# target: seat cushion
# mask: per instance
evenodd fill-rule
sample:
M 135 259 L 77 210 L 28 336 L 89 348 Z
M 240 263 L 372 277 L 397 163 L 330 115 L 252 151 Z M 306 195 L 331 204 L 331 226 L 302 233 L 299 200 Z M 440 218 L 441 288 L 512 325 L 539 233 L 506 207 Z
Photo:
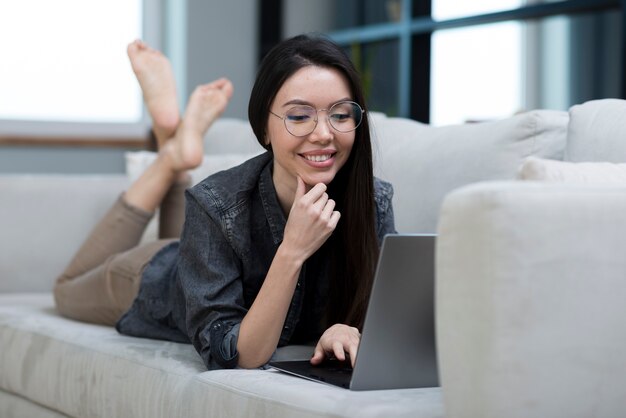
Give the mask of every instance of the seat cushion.
M 82 323 L 60 317 L 56 312 L 51 294 L 0 294 L 0 389 L 12 393 L 69 416 L 136 417 L 208 416 L 241 417 L 245 416 L 280 417 L 358 416 L 363 417 L 444 417 L 441 393 L 439 388 L 359 392 L 354 392 L 289 376 L 273 370 L 229 370 L 207 371 L 200 358 L 191 345 L 121 336 L 113 328 Z
M 64 418 L 67 416 L 43 407 L 19 396 L 0 390 L 0 417 L 7 418 L 16 418 L 20 417 L 35 418 Z

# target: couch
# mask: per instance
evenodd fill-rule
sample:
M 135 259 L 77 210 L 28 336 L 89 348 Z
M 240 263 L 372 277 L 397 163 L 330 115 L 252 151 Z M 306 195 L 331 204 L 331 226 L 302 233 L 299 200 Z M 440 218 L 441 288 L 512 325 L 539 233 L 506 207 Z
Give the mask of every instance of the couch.
M 532 110 L 502 120 L 436 128 L 410 120 L 371 113 L 376 175 L 393 183 L 397 230 L 404 233 L 437 232 L 436 281 L 436 327 L 441 388 L 355 392 L 311 382 L 270 370 L 207 370 L 191 345 L 121 336 L 112 328 L 76 322 L 57 315 L 51 294 L 53 281 L 103 212 L 154 156 L 146 152 L 128 152 L 125 175 L 0 175 L 0 413 L 0 417 L 247 417 L 558 417 L 620 417 L 626 408 L 626 333 L 622 324 L 626 309 L 626 184 L 620 175 L 626 156 L 626 101 L 606 99 L 575 106 L 568 111 Z M 202 165 L 191 174 L 195 182 L 215 171 L 231 166 L 261 151 L 245 121 L 222 118 L 210 131 L 205 140 L 207 154 Z M 276 358 L 307 358 L 311 347 L 287 347 L 276 352 Z M 156 230 L 150 226 L 143 239 L 153 239 Z

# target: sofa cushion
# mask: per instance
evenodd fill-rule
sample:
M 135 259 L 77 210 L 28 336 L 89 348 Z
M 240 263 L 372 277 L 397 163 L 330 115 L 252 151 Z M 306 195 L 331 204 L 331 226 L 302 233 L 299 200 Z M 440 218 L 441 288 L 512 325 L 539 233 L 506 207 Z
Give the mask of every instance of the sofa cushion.
M 204 138 L 204 150 L 207 155 L 226 154 L 251 154 L 256 155 L 265 150 L 258 142 L 247 119 L 231 118 L 222 117 L 213 123 L 213 124 L 207 132 Z
M 41 406 L 17 395 L 0 390 L 0 417 L 7 418 L 17 418 L 21 417 L 26 418 L 67 418 L 67 416 L 47 408 Z
M 1 200 L 0 210 L 0 292 L 50 291 L 56 278 L 61 273 L 84 240 L 94 224 L 100 219 L 128 184 L 125 175 L 0 175 Z
M 617 99 L 604 99 L 591 101 L 570 107 L 570 121 L 565 155 L 564 160 L 577 162 L 586 161 L 599 161 L 621 163 L 626 161 L 626 101 Z
M 347 417 L 444 417 L 440 388 L 356 392 L 312 382 L 270 370 L 227 370 L 207 371 L 200 358 L 191 345 L 122 336 L 113 328 L 71 321 L 56 315 L 51 294 L 16 294 L 0 296 L 0 389 L 70 416 L 133 417 L 248 417 L 316 417 L 320 416 Z
M 518 174 L 518 179 L 523 180 L 555 182 L 579 184 L 610 185 L 622 185 L 626 186 L 626 164 L 611 163 L 605 162 L 583 162 L 577 163 L 545 159 L 534 157 L 528 157 L 523 163 Z
M 396 118 L 387 118 L 379 114 L 373 115 L 372 124 L 377 140 L 375 174 L 392 183 L 395 190 L 394 203 L 397 231 L 402 232 L 435 232 L 441 203 L 445 195 L 457 188 L 467 184 L 487 180 L 514 179 L 523 159 L 529 156 L 561 159 L 564 151 L 568 116 L 566 112 L 539 110 L 521 114 L 499 121 L 440 127 L 425 125 L 412 120 Z
M 517 418 L 538 417 L 623 417 L 626 406 L 626 331 L 624 324 L 626 292 L 626 233 L 626 188 L 519 182 L 489 182 L 467 186 L 448 195 L 443 205 L 437 248 L 436 330 L 439 356 L 444 360 L 439 365 L 447 417 Z
M 260 153 L 224 153 L 222 154 L 209 154 L 205 155 L 200 166 L 190 171 L 192 185 L 196 184 L 214 173 L 234 167 L 259 154 Z M 125 153 L 126 171 L 130 181 L 135 180 L 155 159 L 157 155 L 155 152 L 145 151 L 130 151 Z

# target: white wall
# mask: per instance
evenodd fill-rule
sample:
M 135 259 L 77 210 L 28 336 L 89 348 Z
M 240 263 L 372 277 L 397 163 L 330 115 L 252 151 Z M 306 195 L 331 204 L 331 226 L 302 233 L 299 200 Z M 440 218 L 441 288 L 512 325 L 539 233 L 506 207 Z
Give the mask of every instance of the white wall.
M 258 42 L 257 2 L 248 0 L 188 0 L 187 5 L 187 53 L 186 90 L 188 95 L 192 92 L 196 85 L 210 81 L 219 77 L 226 76 L 233 82 L 235 89 L 234 95 L 224 116 L 247 118 L 247 109 L 250 92 L 256 75 Z
M 308 0 L 289 0 L 284 2 L 283 29 L 282 27 L 284 39 L 303 33 L 312 32 L 329 32 L 332 28 L 332 14 L 334 9 L 333 4 L 335 0 L 318 0 L 314 1 Z

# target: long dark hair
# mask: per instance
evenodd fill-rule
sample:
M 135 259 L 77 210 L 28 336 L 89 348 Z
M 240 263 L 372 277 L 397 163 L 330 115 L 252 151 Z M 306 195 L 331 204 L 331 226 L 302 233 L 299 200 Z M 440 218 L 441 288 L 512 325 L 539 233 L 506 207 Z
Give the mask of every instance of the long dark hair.
M 365 111 L 361 124 L 355 132 L 355 139 L 349 158 L 328 187 L 328 193 L 337 203 L 336 207 L 341 213 L 341 219 L 335 231 L 325 244 L 331 259 L 331 272 L 329 296 L 326 317 L 327 324 L 342 323 L 361 328 L 370 292 L 379 250 L 375 226 L 375 212 L 372 150 L 368 119 Z M 285 81 L 301 68 L 312 65 L 338 70 L 347 80 L 353 99 L 366 109 L 359 75 L 349 58 L 334 42 L 320 35 L 299 35 L 277 45 L 266 55 L 261 64 L 251 94 L 248 110 L 249 120 L 255 135 L 260 144 L 271 152 L 271 148 L 265 141 L 270 108 L 277 93 Z

